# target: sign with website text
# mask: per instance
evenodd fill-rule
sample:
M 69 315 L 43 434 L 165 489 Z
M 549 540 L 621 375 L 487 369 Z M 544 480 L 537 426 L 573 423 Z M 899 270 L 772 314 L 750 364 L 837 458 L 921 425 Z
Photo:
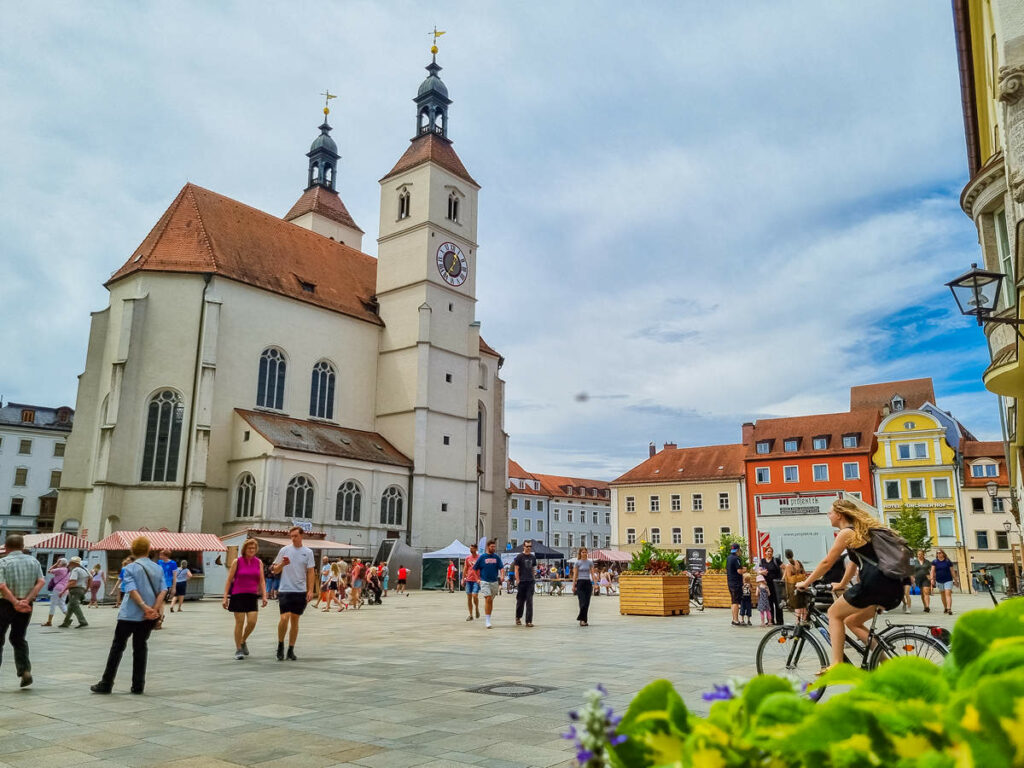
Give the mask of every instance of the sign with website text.
M 706 549 L 702 548 L 686 548 L 686 569 L 690 572 L 698 572 L 703 573 L 706 569 Z
M 788 515 L 826 515 L 833 503 L 841 497 L 837 491 L 833 493 L 812 495 L 797 494 L 762 496 L 758 498 L 758 515 L 763 516 Z

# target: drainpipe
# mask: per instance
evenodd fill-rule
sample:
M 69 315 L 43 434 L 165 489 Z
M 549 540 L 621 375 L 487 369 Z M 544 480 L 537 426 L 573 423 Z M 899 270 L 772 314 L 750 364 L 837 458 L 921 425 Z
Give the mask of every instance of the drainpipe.
M 202 344 L 206 312 L 206 297 L 213 273 L 203 273 L 204 285 L 201 298 L 200 317 L 197 333 L 193 378 L 193 388 L 191 400 L 190 414 L 186 445 L 186 451 L 179 511 L 178 532 L 182 532 L 191 459 L 194 436 L 194 430 L 199 390 L 199 378 L 202 356 Z
M 413 506 L 414 466 L 410 466 L 409 471 L 408 502 L 406 529 L 406 544 L 411 547 L 412 512 Z

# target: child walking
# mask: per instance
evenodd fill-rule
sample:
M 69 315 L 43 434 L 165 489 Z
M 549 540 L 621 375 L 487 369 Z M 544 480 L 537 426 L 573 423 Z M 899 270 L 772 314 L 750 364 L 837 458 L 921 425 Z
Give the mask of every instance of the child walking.
M 769 594 L 764 575 L 759 573 L 756 579 L 758 595 L 758 609 L 760 613 L 762 628 L 772 622 L 772 608 Z
M 752 605 L 752 596 L 754 583 L 752 574 L 748 573 L 744 575 L 739 614 L 740 624 L 751 625 Z

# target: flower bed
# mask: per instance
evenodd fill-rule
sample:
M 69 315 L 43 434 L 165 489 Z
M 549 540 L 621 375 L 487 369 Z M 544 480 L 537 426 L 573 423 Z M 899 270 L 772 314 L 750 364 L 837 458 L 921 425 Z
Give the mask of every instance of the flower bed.
M 718 572 L 706 571 L 702 577 L 702 591 L 705 608 L 729 608 L 731 604 L 731 599 L 727 583 L 727 576 L 725 572 Z
M 670 575 L 648 574 L 624 572 L 619 581 L 620 614 L 629 615 L 648 615 L 661 616 L 689 614 L 689 574 L 685 573 Z

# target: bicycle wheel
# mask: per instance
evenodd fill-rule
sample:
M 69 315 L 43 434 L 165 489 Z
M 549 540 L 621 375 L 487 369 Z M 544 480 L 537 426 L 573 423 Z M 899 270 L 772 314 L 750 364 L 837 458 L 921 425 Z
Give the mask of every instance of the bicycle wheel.
M 756 665 L 758 673 L 792 677 L 804 684 L 814 682 L 818 673 L 828 664 L 826 651 L 813 635 L 817 630 L 813 627 L 785 625 L 771 630 L 762 637 L 756 653 Z
M 702 612 L 704 608 L 704 604 L 702 592 L 702 585 L 700 581 L 694 581 L 691 586 L 690 593 L 690 601 L 699 608 Z
M 940 665 L 949 651 L 948 647 L 926 631 L 909 628 L 901 628 L 896 631 L 882 635 L 880 643 L 873 650 L 868 663 L 868 669 L 875 669 L 885 660 L 902 656 L 917 656 Z

